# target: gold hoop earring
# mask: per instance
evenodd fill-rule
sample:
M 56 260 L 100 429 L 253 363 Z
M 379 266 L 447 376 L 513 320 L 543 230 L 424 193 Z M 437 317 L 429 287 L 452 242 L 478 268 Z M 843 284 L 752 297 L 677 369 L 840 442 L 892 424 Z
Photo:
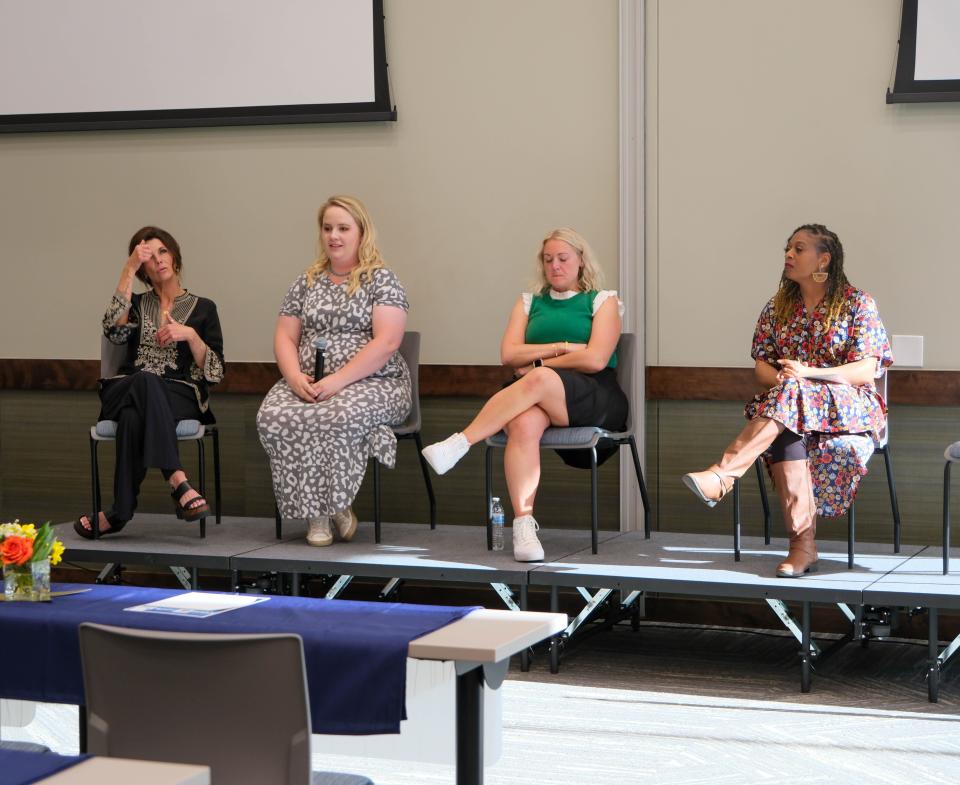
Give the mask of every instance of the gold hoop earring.
M 828 277 L 828 273 L 822 267 L 819 271 L 812 273 L 813 280 L 817 283 L 825 283 Z

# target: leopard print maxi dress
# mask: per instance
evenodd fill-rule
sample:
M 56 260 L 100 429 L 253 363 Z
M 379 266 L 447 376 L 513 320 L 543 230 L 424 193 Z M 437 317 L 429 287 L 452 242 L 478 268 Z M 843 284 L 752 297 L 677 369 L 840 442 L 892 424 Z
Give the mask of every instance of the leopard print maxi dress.
M 384 366 L 367 377 L 349 385 L 328 400 L 308 404 L 296 396 L 283 378 L 270 389 L 257 414 L 259 438 L 270 460 L 275 497 L 282 517 L 307 518 L 333 515 L 351 505 L 361 485 L 369 456 L 392 468 L 396 460 L 396 439 L 390 426 L 403 422 L 411 407 L 411 386 L 409 369 L 399 353 L 395 353 Z M 404 289 L 394 273 L 381 267 L 351 296 L 347 296 L 347 284 L 335 284 L 324 274 L 309 287 L 305 272 L 293 283 L 282 304 L 280 314 L 300 318 L 302 325 L 299 353 L 302 372 L 313 375 L 315 359 L 314 339 L 326 338 L 325 374 L 340 370 L 372 337 L 372 309 L 378 305 L 409 309 Z

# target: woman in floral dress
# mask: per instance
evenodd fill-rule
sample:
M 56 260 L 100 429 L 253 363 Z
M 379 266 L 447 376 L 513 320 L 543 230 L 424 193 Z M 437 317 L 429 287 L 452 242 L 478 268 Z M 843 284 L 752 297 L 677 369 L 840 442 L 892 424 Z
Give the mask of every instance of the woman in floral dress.
M 345 541 L 353 537 L 358 523 L 352 507 L 370 455 L 391 468 L 395 463 L 396 439 L 390 426 L 404 421 L 411 406 L 410 373 L 398 350 L 404 334 L 408 305 L 404 289 L 395 274 L 386 268 L 376 242 L 375 229 L 365 206 L 353 197 L 333 196 L 319 209 L 320 249 L 318 260 L 295 280 L 283 301 L 274 335 L 274 351 L 283 378 L 270 389 L 257 414 L 259 438 L 270 460 L 275 495 L 281 516 L 308 519 L 307 543 L 318 546 L 332 545 L 335 531 Z M 324 343 L 324 374 L 318 380 L 313 377 L 317 341 Z
M 720 461 L 703 471 L 684 475 L 683 482 L 704 502 L 713 507 L 761 454 L 765 456 L 779 496 L 790 541 L 788 558 L 776 568 L 777 577 L 799 577 L 814 567 L 817 560 L 815 538 L 817 514 L 835 518 L 850 508 L 874 447 L 874 438 L 886 425 L 886 408 L 873 383 L 893 361 L 889 343 L 874 300 L 866 293 L 850 285 L 843 271 L 843 247 L 837 235 L 820 224 L 801 225 L 788 239 L 780 288 L 759 316 L 752 347 L 756 379 L 765 390 L 746 405 L 745 414 L 750 421 L 724 452 Z

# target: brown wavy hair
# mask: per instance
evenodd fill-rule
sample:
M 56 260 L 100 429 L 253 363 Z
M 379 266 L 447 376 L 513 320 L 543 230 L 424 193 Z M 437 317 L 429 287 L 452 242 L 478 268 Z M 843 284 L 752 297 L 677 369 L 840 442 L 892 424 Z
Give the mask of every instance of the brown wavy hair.
M 158 227 L 152 226 L 145 226 L 136 232 L 129 241 L 128 248 L 128 254 L 132 254 L 139 242 L 157 239 L 170 251 L 173 258 L 173 271 L 180 278 L 182 266 L 182 255 L 179 243 L 170 233 Z M 136 272 L 136 277 L 152 290 L 153 286 L 142 265 Z
M 826 321 L 828 327 L 838 317 L 844 302 L 844 292 L 850 284 L 843 270 L 844 253 L 842 244 L 837 234 L 821 224 L 806 224 L 800 226 L 790 234 L 786 245 L 799 231 L 804 231 L 814 239 L 818 254 L 826 253 L 830 255 L 830 263 L 827 270 L 826 293 L 824 299 L 827 315 Z M 792 317 L 797 305 L 802 301 L 799 284 L 788 279 L 785 274 L 781 278 L 778 290 L 774 297 L 774 311 L 776 322 L 781 325 L 786 324 Z

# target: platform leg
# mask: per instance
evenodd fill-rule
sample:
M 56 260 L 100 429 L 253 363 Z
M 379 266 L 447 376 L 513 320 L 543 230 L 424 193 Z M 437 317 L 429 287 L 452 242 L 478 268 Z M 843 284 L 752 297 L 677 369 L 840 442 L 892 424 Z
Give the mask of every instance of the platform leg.
M 521 672 L 528 672 L 530 669 L 531 661 L 529 648 L 524 648 L 520 653 L 520 664 Z M 524 583 L 520 587 L 520 607 L 522 611 L 528 610 L 528 585 Z
M 801 693 L 809 693 L 811 689 L 812 674 L 811 637 L 811 604 L 808 600 L 802 603 L 801 626 L 802 635 L 801 646 Z
M 939 689 L 940 663 L 938 655 L 939 640 L 938 617 L 938 609 L 931 606 L 928 610 L 928 671 L 927 675 L 928 689 L 928 701 L 937 704 L 939 696 Z
M 553 675 L 559 672 L 560 656 L 560 634 L 551 637 L 549 644 L 550 648 L 549 652 L 550 660 L 550 671 Z M 551 612 L 559 612 L 559 590 L 557 586 L 550 586 L 550 608 Z
M 480 666 L 456 676 L 456 709 L 457 713 L 456 748 L 456 785 L 482 785 L 484 777 L 483 762 L 483 670 Z

